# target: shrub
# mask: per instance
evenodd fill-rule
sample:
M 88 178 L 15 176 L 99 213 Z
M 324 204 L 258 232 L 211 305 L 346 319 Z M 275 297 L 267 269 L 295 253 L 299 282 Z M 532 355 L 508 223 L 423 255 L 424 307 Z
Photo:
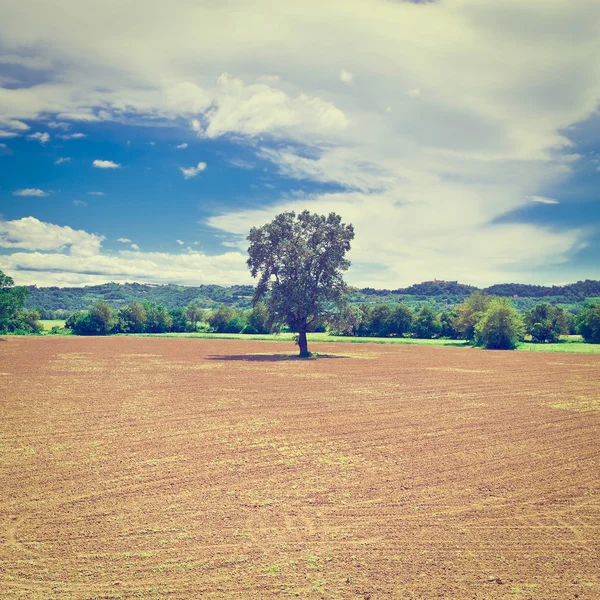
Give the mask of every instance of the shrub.
M 490 300 L 488 308 L 474 328 L 474 344 L 489 349 L 514 349 L 522 338 L 524 333 L 524 326 L 521 318 L 519 314 L 510 302 L 508 298 L 496 297 Z
M 587 343 L 600 343 L 600 303 L 587 303 L 579 313 L 576 318 L 577 329 Z
M 558 341 L 561 334 L 565 334 L 569 332 L 569 322 L 568 317 L 564 310 L 560 307 L 545 303 L 539 303 L 531 310 L 526 313 L 524 318 L 527 333 L 531 334 L 533 342 L 554 342 Z
M 437 315 L 433 309 L 430 306 L 424 305 L 417 314 L 414 325 L 414 332 L 418 338 L 426 339 L 430 339 L 437 335 L 439 335 L 441 331 L 441 324 Z

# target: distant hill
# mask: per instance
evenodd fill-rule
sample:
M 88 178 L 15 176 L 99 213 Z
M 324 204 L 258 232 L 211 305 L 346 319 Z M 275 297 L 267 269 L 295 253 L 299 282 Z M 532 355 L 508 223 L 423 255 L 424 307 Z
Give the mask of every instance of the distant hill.
M 250 284 L 227 287 L 215 285 L 192 286 L 106 283 L 99 285 L 80 287 L 29 287 L 30 292 L 26 304 L 27 308 L 39 307 L 50 311 L 63 310 L 68 311 L 85 310 L 97 300 L 104 300 L 116 308 L 134 301 L 159 303 L 168 308 L 184 307 L 194 300 L 206 308 L 223 303 L 242 308 L 250 307 L 254 288 Z M 434 280 L 396 289 L 353 288 L 348 295 L 351 303 L 363 303 L 404 302 L 414 308 L 426 303 L 440 309 L 460 303 L 478 288 L 453 281 Z M 541 299 L 574 307 L 588 298 L 600 297 L 600 281 L 587 280 L 563 286 L 542 286 L 510 283 L 498 284 L 482 289 L 487 294 L 512 297 L 519 309 L 526 310 Z

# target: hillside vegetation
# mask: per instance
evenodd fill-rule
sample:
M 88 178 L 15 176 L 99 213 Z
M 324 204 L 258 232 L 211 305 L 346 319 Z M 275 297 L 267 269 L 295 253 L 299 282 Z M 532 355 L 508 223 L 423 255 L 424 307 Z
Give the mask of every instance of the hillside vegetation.
M 26 304 L 27 308 L 40 308 L 51 311 L 62 310 L 67 311 L 86 310 L 99 299 L 105 301 L 115 309 L 133 302 L 152 302 L 162 304 L 168 309 L 187 306 L 191 302 L 195 302 L 205 308 L 210 308 L 216 305 L 225 304 L 238 308 L 250 308 L 254 288 L 250 285 L 239 285 L 228 287 L 213 285 L 192 286 L 106 283 L 99 285 L 80 287 L 44 287 L 30 286 Z M 480 288 L 455 282 L 431 281 L 396 289 L 352 288 L 348 296 L 349 301 L 354 304 L 404 303 L 412 308 L 419 308 L 426 303 L 438 310 L 460 304 L 473 292 Z M 490 295 L 511 297 L 515 306 L 522 311 L 531 309 L 541 298 L 552 304 L 560 304 L 571 310 L 576 311 L 581 308 L 585 300 L 600 297 L 600 281 L 587 280 L 563 286 L 541 286 L 509 283 L 497 284 L 481 290 Z

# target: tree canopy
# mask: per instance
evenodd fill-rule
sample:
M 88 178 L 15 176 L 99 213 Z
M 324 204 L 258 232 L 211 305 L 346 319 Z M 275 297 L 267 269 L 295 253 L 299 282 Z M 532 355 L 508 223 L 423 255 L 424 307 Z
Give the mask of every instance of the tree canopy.
M 326 216 L 303 211 L 297 215 L 293 211 L 278 214 L 271 222 L 259 227 L 252 228 L 247 238 L 249 243 L 247 263 L 252 276 L 258 279 L 253 301 L 256 305 L 263 298 L 271 315 L 273 323 L 287 324 L 292 331 L 297 333 L 301 357 L 309 356 L 306 333 L 316 326 L 328 308 L 341 303 L 345 285 L 342 275 L 350 266 L 350 261 L 345 258 L 354 237 L 354 230 L 351 224 L 343 224 L 340 216 L 333 213 Z

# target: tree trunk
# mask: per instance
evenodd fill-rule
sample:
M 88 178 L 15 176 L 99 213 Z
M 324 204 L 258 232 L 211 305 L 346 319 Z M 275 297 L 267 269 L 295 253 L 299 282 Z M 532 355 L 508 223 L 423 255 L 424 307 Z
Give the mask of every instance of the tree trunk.
M 310 357 L 311 353 L 308 350 L 306 331 L 300 331 L 298 335 L 298 343 L 300 351 L 299 353 L 299 357 L 304 358 Z

